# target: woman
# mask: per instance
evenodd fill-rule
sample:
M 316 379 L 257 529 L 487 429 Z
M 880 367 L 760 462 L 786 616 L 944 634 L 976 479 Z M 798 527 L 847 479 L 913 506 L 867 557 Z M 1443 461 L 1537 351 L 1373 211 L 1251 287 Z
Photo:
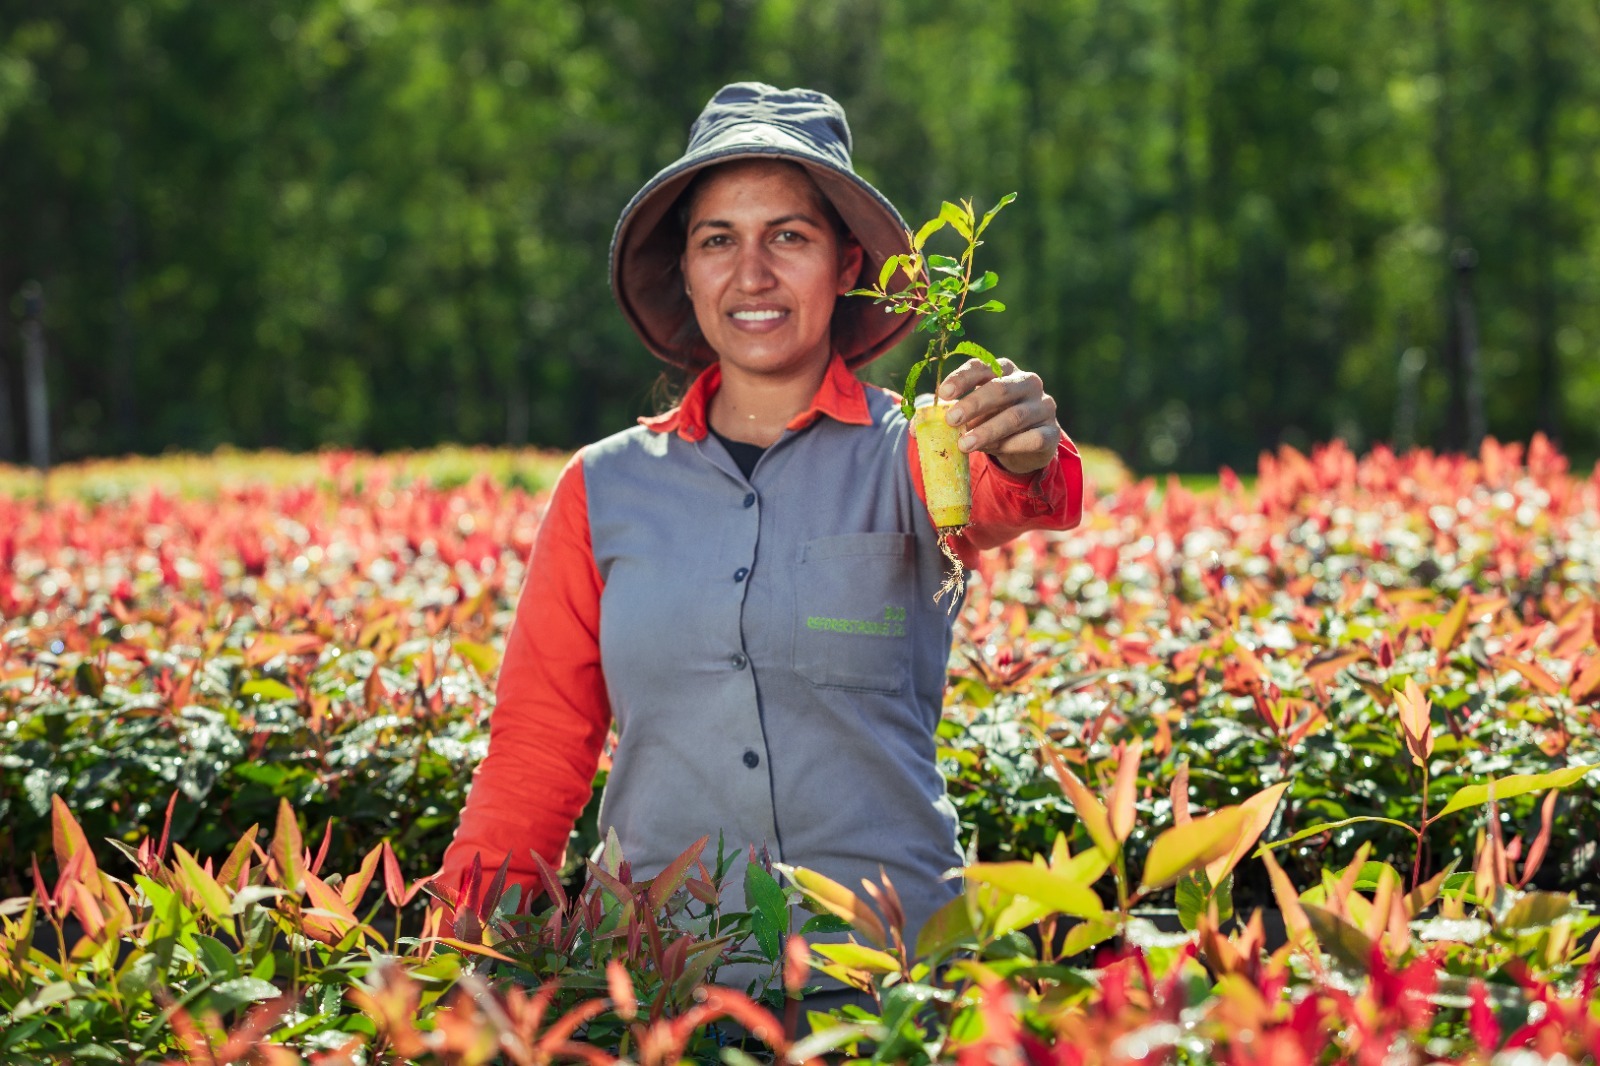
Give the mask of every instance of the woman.
M 493 870 L 509 852 L 512 877 L 535 886 L 534 851 L 558 865 L 613 721 L 619 738 L 600 813 L 639 876 L 651 876 L 702 834 L 743 856 L 751 845 L 851 886 L 886 869 L 908 912 L 908 937 L 958 889 L 943 875 L 960 864 L 955 815 L 936 767 L 934 732 L 940 713 L 953 623 L 933 598 L 944 571 L 937 535 L 923 503 L 914 443 L 894 398 L 851 374 L 900 340 L 913 323 L 860 299 L 839 300 L 905 246 L 905 225 L 891 204 L 852 171 L 844 112 L 823 94 L 745 83 L 721 89 L 693 127 L 687 154 L 650 181 L 624 209 L 612 242 L 612 285 L 620 306 L 647 346 L 663 360 L 701 372 L 677 408 L 580 451 L 559 478 L 539 532 L 504 659 L 489 746 L 438 882 L 453 889 L 476 854 Z M 1008 365 L 1001 379 L 976 361 L 953 372 L 942 386 L 973 462 L 974 518 L 957 549 L 970 556 L 1030 528 L 1070 528 L 1081 512 L 1081 463 L 1037 377 Z M 742 909 L 737 869 L 724 907 Z

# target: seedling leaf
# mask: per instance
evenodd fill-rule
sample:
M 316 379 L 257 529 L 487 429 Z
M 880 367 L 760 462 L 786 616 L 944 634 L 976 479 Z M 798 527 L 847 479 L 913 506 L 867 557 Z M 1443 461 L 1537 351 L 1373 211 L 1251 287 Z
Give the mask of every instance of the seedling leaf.
M 1099 918 L 1105 911 L 1098 897 L 1086 882 L 1028 862 L 977 863 L 964 870 L 967 880 L 992 885 L 1012 894 L 1024 896 L 1057 912 L 1084 918 Z
M 990 210 L 985 213 L 976 230 L 974 237 L 981 237 L 983 233 L 996 215 L 1005 207 L 1017 199 L 1017 192 L 1012 192 L 1002 197 Z
M 1232 806 L 1167 830 L 1155 839 L 1147 858 L 1141 882 L 1143 888 L 1159 888 L 1167 886 L 1186 873 L 1229 853 L 1238 840 L 1249 813 L 1243 806 Z
M 1253 854 L 1259 856 L 1271 851 L 1306 838 L 1358 823 L 1372 822 L 1386 824 L 1402 828 L 1414 834 L 1416 830 L 1407 823 L 1392 819 L 1374 816 L 1357 816 L 1334 822 L 1317 824 L 1300 831 L 1285 839 L 1261 845 Z
M 947 201 L 942 203 L 939 219 L 941 225 L 947 221 L 964 239 L 970 240 L 973 235 L 971 214 L 969 209 L 965 209 L 959 205 Z
M 774 863 L 774 868 L 780 871 L 802 891 L 806 897 L 822 909 L 847 921 L 877 947 L 887 947 L 886 931 L 881 921 L 871 910 L 868 905 L 847 888 L 817 872 L 803 868 Z
M 1435 817 L 1440 817 L 1470 807 L 1483 805 L 1489 802 L 1489 790 L 1492 783 L 1494 800 L 1501 801 L 1532 792 L 1548 789 L 1563 789 L 1577 782 L 1594 769 L 1600 768 L 1600 764 L 1590 764 L 1563 768 L 1541 774 L 1516 774 L 1484 783 L 1465 786 L 1458 790 Z
M 968 355 L 978 359 L 991 369 L 998 376 L 1002 376 L 1004 371 L 997 358 L 984 347 L 970 340 L 962 340 L 951 351 L 952 356 Z
M 885 290 L 891 277 L 899 265 L 902 256 L 897 255 L 888 257 L 880 271 L 878 282 L 878 290 Z M 865 292 L 870 295 L 878 295 L 868 290 L 856 290 L 852 295 Z
M 872 972 L 887 973 L 899 972 L 900 966 L 899 961 L 887 952 L 852 943 L 812 945 L 812 950 L 833 962 L 854 969 L 864 969 Z
M 938 909 L 921 928 L 916 945 L 916 955 L 920 958 L 931 956 L 941 956 L 969 942 L 975 933 L 968 901 L 965 894 L 952 899 Z

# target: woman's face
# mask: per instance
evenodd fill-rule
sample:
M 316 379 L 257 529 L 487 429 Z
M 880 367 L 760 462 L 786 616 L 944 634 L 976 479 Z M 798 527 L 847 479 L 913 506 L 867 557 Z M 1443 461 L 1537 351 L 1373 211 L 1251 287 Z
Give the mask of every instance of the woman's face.
M 689 208 L 686 247 L 679 265 L 703 336 L 725 367 L 756 374 L 784 374 L 824 365 L 829 356 L 831 319 L 836 298 L 853 287 L 860 270 L 862 251 L 853 240 L 841 241 L 825 213 L 819 190 L 797 165 L 756 160 L 721 166 L 704 177 Z

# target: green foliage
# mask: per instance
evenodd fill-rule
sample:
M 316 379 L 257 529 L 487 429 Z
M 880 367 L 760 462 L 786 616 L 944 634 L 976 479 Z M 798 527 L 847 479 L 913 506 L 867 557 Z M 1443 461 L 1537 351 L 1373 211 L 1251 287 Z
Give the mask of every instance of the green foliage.
M 0 728 L 7 735 L 0 826 L 34 855 L 0 908 L 0 1059 L 22 1061 L 340 1061 L 484 1062 L 493 1055 L 673 1066 L 685 1058 L 764 1056 L 793 1064 L 829 1052 L 903 1062 L 1027 1060 L 1178 1035 L 1177 1061 L 1230 1061 L 1269 1047 L 1299 1049 L 1307 1061 L 1475 1062 L 1503 1048 L 1579 1060 L 1600 1043 L 1595 997 L 1595 766 L 1600 634 L 1590 545 L 1600 494 L 1542 439 L 1527 449 L 1491 445 L 1476 459 L 1327 448 L 1264 457 L 1250 491 L 1226 470 L 1206 496 L 1137 482 L 1090 502 L 1079 530 L 1024 538 L 985 561 L 963 612 L 940 750 L 971 855 L 960 894 L 920 929 L 909 929 L 892 882 L 853 887 L 697 841 L 655 876 L 636 877 L 612 838 L 571 882 L 545 866 L 532 886 L 474 867 L 426 917 L 409 910 L 437 859 L 399 832 L 441 800 L 484 705 L 537 502 L 487 479 L 404 480 L 382 462 L 334 457 L 323 480 L 178 497 L 0 500 L 17 547 L 1 575 Z M 814 1034 L 793 1045 L 783 1035 L 815 973 L 865 991 L 868 1003 L 812 1017 Z M 347 761 L 390 775 L 389 747 L 427 765 L 413 734 L 446 761 L 418 799 L 366 780 Z M 287 772 L 288 795 L 238 788 L 254 746 Z M 724 1048 L 732 1022 L 749 1034 L 743 1051 Z M 177 784 L 165 828 L 150 824 Z M 1170 901 L 1181 929 L 1157 925 Z
M 965 334 L 964 318 L 973 313 L 1005 311 L 1005 305 L 995 299 L 968 307 L 970 296 L 992 289 L 998 282 L 998 276 L 990 270 L 973 279 L 973 257 L 984 233 L 998 212 L 1017 197 L 1011 192 L 978 220 L 970 199 L 957 204 L 943 202 L 940 214 L 922 225 L 910 238 L 910 251 L 886 259 L 875 287 L 852 290 L 849 295 L 871 297 L 895 314 L 917 314 L 916 332 L 931 334 L 926 353 L 908 369 L 902 391 L 902 412 L 908 420 L 912 419 L 917 388 L 925 372 L 932 368 L 929 391 L 936 391 L 944 376 L 946 359 L 966 355 L 979 359 L 998 376 L 1004 372 L 991 352 L 969 339 L 950 343 Z M 958 259 L 923 251 L 928 238 L 948 225 L 966 242 Z M 892 293 L 886 288 L 898 271 L 908 281 L 904 288 Z
M 1042 374 L 1073 436 L 1109 445 L 1141 469 L 1242 467 L 1263 448 L 1329 439 L 1451 444 L 1465 423 L 1450 407 L 1456 251 L 1476 253 L 1471 282 L 1488 429 L 1505 440 L 1557 429 L 1574 455 L 1600 451 L 1599 273 L 1600 215 L 1588 175 L 1600 110 L 1600 20 L 1587 0 L 1527 4 L 1189 3 L 872 3 L 718 0 L 691 5 L 545 0 L 206 3 L 201 0 L 10 0 L 0 32 L 0 363 L 20 396 L 13 298 L 27 278 L 43 282 L 59 454 L 342 443 L 381 449 L 453 439 L 574 446 L 630 423 L 657 368 L 614 310 L 604 282 L 610 232 L 627 197 L 682 149 L 689 122 L 718 85 L 745 77 L 829 90 L 849 109 L 859 169 L 900 205 L 934 204 L 951 188 L 983 201 L 1020 189 L 1012 223 L 1028 238 L 995 252 L 994 266 L 1026 314 L 994 319 L 991 343 Z M 874 379 L 895 384 L 922 347 L 887 356 Z M 22 451 L 16 425 L 0 458 Z
M 240 661 L 256 629 L 248 624 L 219 632 L 223 642 L 211 658 L 201 659 L 193 648 L 175 648 L 154 678 L 144 675 L 145 666 L 108 649 L 102 657 L 113 681 L 98 699 L 85 694 L 24 701 L 5 713 L 11 731 L 0 761 L 0 817 L 20 855 L 48 848 L 51 793 L 63 794 L 95 838 L 132 841 L 159 819 L 170 795 L 181 795 L 174 831 L 203 853 L 221 850 L 249 825 L 269 823 L 280 799 L 290 800 L 310 825 L 332 821 L 331 861 L 343 867 L 376 836 L 390 836 L 407 865 L 437 863 L 455 825 L 474 767 L 487 747 L 487 730 L 479 715 L 492 692 L 474 669 L 455 659 L 445 681 L 457 698 L 437 714 L 415 720 L 396 706 L 350 707 L 350 713 L 322 717 L 284 682 L 290 663 L 279 661 L 279 677 L 258 677 Z M 298 674 L 311 693 L 361 692 L 375 675 L 386 692 L 416 686 L 415 647 L 396 647 L 397 662 L 381 664 L 369 649 L 334 646 Z M 154 704 L 156 677 L 191 677 L 190 704 L 167 713 Z M 0 883 L 14 891 L 24 870 L 14 869 Z M 74 668 L 70 657 L 60 668 L 69 677 Z

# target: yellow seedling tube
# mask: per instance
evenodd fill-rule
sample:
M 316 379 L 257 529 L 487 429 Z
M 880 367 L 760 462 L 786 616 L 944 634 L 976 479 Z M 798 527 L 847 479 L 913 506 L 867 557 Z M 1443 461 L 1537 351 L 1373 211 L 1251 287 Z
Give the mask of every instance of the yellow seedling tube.
M 959 529 L 969 524 L 971 515 L 970 469 L 967 455 L 957 447 L 961 429 L 947 423 L 946 414 L 954 404 L 925 396 L 919 397 L 912 422 L 918 449 L 928 509 L 938 529 Z

